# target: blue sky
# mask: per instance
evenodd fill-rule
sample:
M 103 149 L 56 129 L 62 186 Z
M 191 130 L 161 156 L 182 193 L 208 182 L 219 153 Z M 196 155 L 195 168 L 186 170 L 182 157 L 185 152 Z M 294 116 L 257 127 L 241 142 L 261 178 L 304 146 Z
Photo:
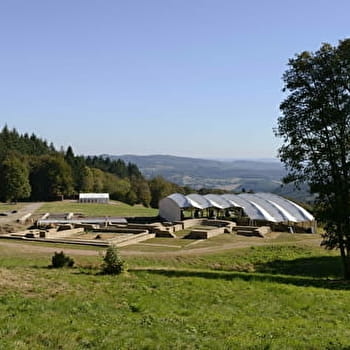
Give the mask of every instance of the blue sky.
M 279 144 L 272 131 L 279 113 L 278 107 L 283 98 L 281 77 L 287 66 L 288 59 L 305 50 L 316 51 L 323 41 L 334 44 L 349 36 L 350 1 L 332 0 L 258 1 L 210 0 L 94 0 L 0 0 L 0 126 L 16 127 L 20 132 L 32 132 L 54 143 L 58 147 L 72 145 L 77 154 L 169 154 L 199 157 L 242 158 L 274 157 Z

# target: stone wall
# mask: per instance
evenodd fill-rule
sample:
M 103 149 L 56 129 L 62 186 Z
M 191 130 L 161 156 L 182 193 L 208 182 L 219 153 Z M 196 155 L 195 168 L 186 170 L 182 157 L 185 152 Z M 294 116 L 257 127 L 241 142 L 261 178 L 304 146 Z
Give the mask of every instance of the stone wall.
M 85 232 L 84 231 L 84 228 L 76 228 L 67 230 L 59 231 L 55 230 L 57 229 L 53 229 L 42 231 L 40 231 L 40 237 L 43 238 L 51 238 L 49 239 L 56 238 L 61 238 L 70 237 L 76 234 Z
M 189 235 L 186 236 L 186 238 L 193 239 L 208 239 L 224 233 L 225 233 L 225 227 L 219 227 L 221 228 L 217 228 L 209 230 L 205 230 L 195 229 L 190 232 Z

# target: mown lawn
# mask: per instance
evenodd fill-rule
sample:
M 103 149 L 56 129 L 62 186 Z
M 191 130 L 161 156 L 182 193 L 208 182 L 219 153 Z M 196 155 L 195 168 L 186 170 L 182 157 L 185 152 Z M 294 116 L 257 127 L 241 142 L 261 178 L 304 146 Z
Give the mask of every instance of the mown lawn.
M 199 255 L 125 256 L 130 271 L 120 276 L 103 276 L 98 274 L 98 265 L 101 259 L 97 252 L 93 256 L 74 255 L 78 268 L 57 270 L 47 268 L 51 255 L 47 253 L 34 253 L 21 248 L 21 256 L 15 247 L 2 247 L 0 241 L 0 349 L 342 349 L 350 347 L 350 284 L 340 281 L 339 259 L 337 254 L 299 244 L 273 245 L 233 250 L 218 254 Z
M 24 203 L 15 203 L 17 204 L 11 203 L 6 203 L 0 202 L 0 212 L 8 212 L 13 210 L 17 210 L 24 206 Z
M 139 205 L 131 206 L 124 203 L 118 202 L 112 202 L 109 204 L 83 203 L 80 203 L 73 201 L 62 201 L 58 202 L 46 202 L 38 211 L 38 213 L 69 213 L 67 212 L 81 213 L 88 216 L 154 216 L 158 216 L 158 209 L 149 208 Z

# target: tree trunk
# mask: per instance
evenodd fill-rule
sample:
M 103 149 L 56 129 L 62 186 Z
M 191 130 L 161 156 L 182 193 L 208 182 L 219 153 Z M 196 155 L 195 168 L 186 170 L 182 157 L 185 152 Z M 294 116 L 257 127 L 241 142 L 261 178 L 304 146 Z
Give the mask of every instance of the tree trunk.
M 345 281 L 346 280 L 350 280 L 350 259 L 349 252 L 346 248 L 343 240 L 340 244 L 340 249 L 343 266 L 343 272 Z
M 348 256 L 346 256 L 345 259 L 343 259 L 344 278 L 346 280 L 350 280 L 350 257 Z

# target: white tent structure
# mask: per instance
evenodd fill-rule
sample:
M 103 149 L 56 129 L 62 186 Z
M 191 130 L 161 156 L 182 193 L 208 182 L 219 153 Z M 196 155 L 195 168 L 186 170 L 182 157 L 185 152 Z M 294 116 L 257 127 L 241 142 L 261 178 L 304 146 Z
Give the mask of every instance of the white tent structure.
M 183 210 L 202 210 L 207 209 L 208 213 L 212 209 L 218 211 L 240 208 L 244 215 L 252 221 L 268 222 L 273 223 L 294 223 L 313 222 L 315 219 L 310 213 L 296 203 L 274 194 L 270 193 L 242 193 L 238 195 L 232 194 L 217 195 L 213 194 L 202 196 L 198 194 L 191 194 L 186 196 L 178 193 L 175 193 L 159 201 L 159 215 L 164 219 L 168 221 L 181 221 Z
M 182 210 L 193 207 L 198 204 L 194 200 L 190 199 L 183 195 L 178 193 L 174 193 L 159 201 L 159 215 L 164 219 L 171 222 L 178 221 L 182 220 Z
M 79 202 L 82 203 L 102 203 L 107 204 L 109 201 L 109 194 L 107 193 L 80 193 L 79 196 Z

